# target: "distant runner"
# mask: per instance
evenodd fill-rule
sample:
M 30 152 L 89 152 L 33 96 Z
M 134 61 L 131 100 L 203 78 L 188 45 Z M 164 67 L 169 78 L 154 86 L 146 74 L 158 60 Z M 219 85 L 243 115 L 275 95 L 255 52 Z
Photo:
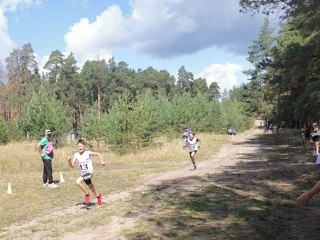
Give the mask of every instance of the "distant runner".
M 191 132 L 192 131 L 188 128 L 186 128 L 183 134 L 183 138 L 184 146 L 187 142 L 187 138 L 188 140 L 189 135 Z
M 231 127 L 233 128 L 229 128 L 228 131 L 228 135 L 236 135 L 236 132 L 235 128 Z
M 185 147 L 188 149 L 190 158 L 192 162 L 193 166 L 193 169 L 196 170 L 197 168 L 195 157 L 196 154 L 198 150 L 199 147 L 200 149 L 200 141 L 199 139 L 194 137 L 195 134 L 194 133 L 190 133 L 188 139 L 186 141 Z

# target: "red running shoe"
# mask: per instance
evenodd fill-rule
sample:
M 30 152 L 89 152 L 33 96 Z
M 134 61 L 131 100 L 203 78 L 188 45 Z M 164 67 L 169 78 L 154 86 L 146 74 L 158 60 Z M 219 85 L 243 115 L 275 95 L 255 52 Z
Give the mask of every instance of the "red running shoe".
M 85 195 L 85 203 L 87 206 L 90 202 L 91 197 L 89 193 Z
M 102 196 L 100 192 L 97 197 L 98 205 L 101 205 L 102 203 Z

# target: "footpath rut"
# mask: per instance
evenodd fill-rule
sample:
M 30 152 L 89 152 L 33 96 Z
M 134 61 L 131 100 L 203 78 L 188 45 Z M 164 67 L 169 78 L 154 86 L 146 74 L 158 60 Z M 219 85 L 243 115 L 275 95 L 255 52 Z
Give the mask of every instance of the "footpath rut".
M 198 168 L 195 172 L 190 169 L 191 165 L 174 171 L 163 173 L 159 173 L 147 175 L 140 180 L 139 186 L 133 189 L 108 196 L 104 200 L 109 203 L 107 207 L 112 208 L 112 203 L 120 201 L 125 201 L 137 193 L 146 192 L 159 186 L 165 182 L 170 181 L 170 184 L 175 184 L 177 188 L 185 189 L 190 191 L 194 188 L 202 184 L 198 177 L 202 177 L 209 174 L 214 177 L 215 174 L 219 175 L 230 166 L 234 166 L 236 163 L 250 161 L 247 156 L 254 155 L 264 155 L 263 148 L 259 143 L 255 141 L 255 134 L 261 133 L 260 129 L 255 131 L 241 135 L 233 136 L 231 142 L 223 145 L 218 152 L 210 157 L 210 159 L 198 161 Z M 30 239 L 35 240 L 40 239 L 85 240 L 109 240 L 128 240 L 122 233 L 123 230 L 133 228 L 137 223 L 141 215 L 138 214 L 134 216 L 122 217 L 114 216 L 108 224 L 101 223 L 100 226 L 94 229 L 86 229 L 79 232 L 65 234 L 63 237 L 53 238 L 47 237 L 46 233 L 40 232 L 33 232 L 28 230 L 54 217 L 67 216 L 72 214 L 79 210 L 79 206 L 72 206 L 34 219 L 26 223 L 19 223 L 8 226 L 7 230 L 13 237 L 15 232 L 19 232 L 19 236 L 27 236 L 12 239 Z M 183 181 L 178 181 L 181 179 L 190 179 L 189 182 Z M 148 214 L 147 211 L 142 214 Z M 84 219 L 80 221 L 86 221 Z
M 211 156 L 209 160 L 199 161 L 197 170 L 193 171 L 190 169 L 191 165 L 182 169 L 165 173 L 150 174 L 141 179 L 139 187 L 122 193 L 111 195 L 107 200 L 108 202 L 112 202 L 126 199 L 138 192 L 144 192 L 159 186 L 165 182 L 170 181 L 170 184 L 176 184 L 175 188 L 181 188 L 187 190 L 191 190 L 202 184 L 197 179 L 202 176 L 218 174 L 222 173 L 228 166 L 232 166 L 241 161 L 242 162 L 250 161 L 250 159 L 244 159 L 249 155 L 258 155 L 263 156 L 264 154 L 262 146 L 259 143 L 255 142 L 255 134 L 262 132 L 257 130 L 248 135 L 240 135 L 234 136 L 231 142 L 223 145 L 217 153 L 217 154 Z M 135 226 L 140 217 L 139 214 L 135 217 L 114 217 L 110 223 L 99 227 L 94 230 L 89 230 L 85 232 L 68 234 L 62 239 L 69 240 L 83 240 L 87 239 L 102 240 L 110 239 L 115 240 L 127 240 L 127 238 L 121 235 L 122 230 L 131 228 Z M 179 179 L 185 179 L 190 176 L 194 177 L 187 183 L 184 181 L 179 181 Z

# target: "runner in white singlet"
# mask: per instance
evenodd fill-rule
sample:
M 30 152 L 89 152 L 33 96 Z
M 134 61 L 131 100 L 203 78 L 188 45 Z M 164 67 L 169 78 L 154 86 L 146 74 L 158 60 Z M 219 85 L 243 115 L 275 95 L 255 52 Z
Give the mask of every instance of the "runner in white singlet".
M 193 169 L 196 170 L 197 166 L 196 163 L 195 156 L 198 150 L 199 147 L 200 149 L 200 141 L 199 139 L 194 137 L 195 134 L 194 133 L 190 133 L 185 145 L 185 146 L 188 150 L 189 151 L 189 155 L 193 165 Z
M 87 183 L 86 184 L 89 188 L 97 197 L 97 201 L 100 206 L 102 202 L 102 197 L 101 193 L 98 194 L 91 180 L 93 176 L 93 165 L 90 157 L 92 156 L 96 156 L 100 159 L 101 165 L 105 166 L 105 162 L 102 159 L 100 154 L 96 152 L 88 151 L 87 152 L 85 142 L 83 139 L 79 139 L 77 144 L 78 152 L 74 154 L 73 158 L 72 160 L 70 156 L 68 159 L 69 163 L 71 167 L 74 167 L 76 162 L 78 163 L 80 173 L 80 177 L 76 180 L 76 183 L 79 187 L 85 194 L 85 203 L 87 206 L 90 202 L 91 196 L 89 192 L 84 185 L 83 182 Z

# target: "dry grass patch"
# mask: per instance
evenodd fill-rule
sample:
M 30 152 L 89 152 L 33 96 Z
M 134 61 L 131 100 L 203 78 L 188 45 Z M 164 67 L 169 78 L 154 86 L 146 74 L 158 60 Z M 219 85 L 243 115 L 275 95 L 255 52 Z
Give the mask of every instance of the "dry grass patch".
M 215 178 L 206 178 L 198 179 L 199 183 L 194 183 L 197 187 L 191 190 L 180 188 L 172 182 L 172 184 L 166 182 L 165 186 L 158 186 L 149 192 L 136 196 L 135 202 L 139 203 L 128 215 L 132 214 L 137 221 L 136 227 L 125 232 L 128 239 L 212 239 L 246 239 L 250 240 L 261 239 L 318 239 L 318 220 L 320 216 L 319 206 L 320 196 L 315 196 L 306 207 L 297 207 L 296 200 L 297 196 L 306 190 L 311 188 L 319 178 L 319 169 L 314 166 L 314 158 L 311 147 L 304 148 L 289 139 L 294 139 L 295 133 L 289 132 L 284 132 L 277 134 L 262 134 L 248 144 L 262 144 L 265 153 L 262 159 L 257 152 L 246 155 L 250 161 L 242 161 L 235 166 L 231 166 L 220 174 L 215 174 Z
M 111 216 L 124 214 L 134 202 L 109 205 L 110 203 L 92 209 L 89 216 L 87 210 L 80 210 L 74 206 L 84 199 L 81 192 L 75 184 L 75 180 L 78 176 L 78 170 L 69 168 L 66 158 L 76 152 L 75 143 L 57 149 L 53 160 L 54 178 L 58 182 L 61 172 L 66 182 L 61 184 L 55 189 L 42 188 L 42 162 L 39 158 L 35 147 L 38 142 L 24 142 L 0 146 L 0 168 L 1 176 L 0 189 L 2 197 L 0 199 L 0 238 L 13 239 L 18 235 L 8 235 L 9 226 L 16 226 L 26 227 L 18 233 L 22 236 L 26 233 L 37 232 L 41 233 L 50 227 L 51 235 L 58 236 L 67 231 L 78 231 L 81 227 L 81 222 L 76 219 L 86 219 L 86 226 L 94 227 L 107 222 Z M 169 171 L 191 164 L 186 151 L 182 149 L 182 139 L 174 139 L 170 141 L 165 138 L 160 138 L 157 143 L 157 147 L 152 147 L 133 152 L 124 156 L 120 156 L 112 153 L 102 145 L 91 150 L 100 151 L 107 164 L 105 167 L 100 166 L 98 159 L 93 159 L 95 171 L 93 181 L 97 189 L 103 193 L 104 199 L 108 196 L 137 186 L 139 178 L 146 174 Z M 199 161 L 210 158 L 222 143 L 229 141 L 229 137 L 211 134 L 200 134 L 196 135 L 202 140 L 202 147 L 197 156 Z M 13 194 L 6 195 L 8 181 L 11 183 Z M 40 224 L 35 224 L 32 219 L 48 219 Z

